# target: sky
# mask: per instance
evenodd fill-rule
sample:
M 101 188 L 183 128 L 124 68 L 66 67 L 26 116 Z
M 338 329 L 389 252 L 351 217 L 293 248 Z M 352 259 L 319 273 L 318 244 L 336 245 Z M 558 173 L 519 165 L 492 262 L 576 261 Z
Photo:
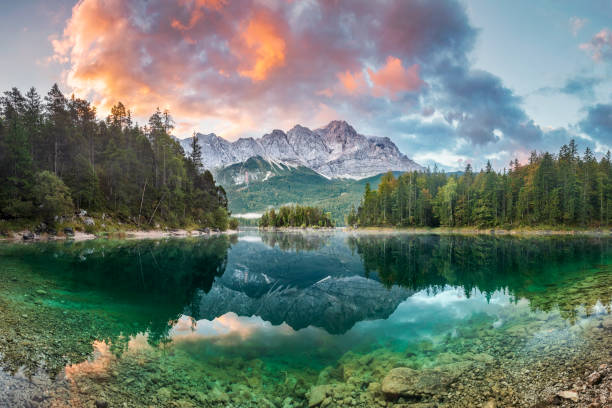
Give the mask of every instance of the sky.
M 116 102 L 123 101 L 142 125 L 156 108 L 168 109 L 176 121 L 175 135 L 186 138 L 194 132 L 215 133 L 230 140 L 269 133 L 272 129 L 288 130 L 297 124 L 316 129 L 335 119 L 346 120 L 361 134 L 390 137 L 405 154 L 424 165 L 437 165 L 447 170 L 461 170 L 469 163 L 480 169 L 488 159 L 500 171 L 515 157 L 524 163 L 532 150 L 557 152 L 560 146 L 574 137 L 582 151 L 587 146 L 601 156 L 612 146 L 612 0 L 216 0 L 23 0 L 0 3 L 0 90 L 37 88 L 43 95 L 56 82 L 64 92 L 92 101 L 102 119 Z

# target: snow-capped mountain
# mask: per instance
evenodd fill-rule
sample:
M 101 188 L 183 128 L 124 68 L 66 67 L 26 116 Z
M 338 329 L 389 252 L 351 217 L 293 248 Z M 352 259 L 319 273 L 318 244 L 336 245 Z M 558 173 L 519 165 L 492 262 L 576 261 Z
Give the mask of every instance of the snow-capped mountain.
M 422 170 L 422 166 L 416 163 L 400 152 L 396 145 L 387 137 L 366 137 L 356 132 L 354 128 L 344 121 L 332 121 L 327 126 L 313 131 L 298 124 L 286 133 L 280 130 L 275 130 L 258 139 L 250 138 L 242 138 L 234 142 L 230 142 L 212 133 L 206 135 L 198 133 L 196 137 L 202 149 L 204 167 L 211 170 L 215 173 L 222 168 L 232 164 L 244 162 L 250 158 L 259 156 L 271 162 L 307 167 L 326 177 L 333 178 L 350 178 L 359 179 L 379 174 L 388 171 L 399 171 Z M 191 151 L 191 138 L 180 141 L 186 153 Z

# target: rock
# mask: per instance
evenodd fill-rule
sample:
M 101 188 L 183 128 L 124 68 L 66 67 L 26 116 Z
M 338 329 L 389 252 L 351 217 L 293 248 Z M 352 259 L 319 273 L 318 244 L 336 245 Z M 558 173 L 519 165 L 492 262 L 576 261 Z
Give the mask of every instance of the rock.
M 217 387 L 214 387 L 208 394 L 209 398 L 212 402 L 225 403 L 229 402 L 229 398 L 227 394 Z
M 496 401 L 492 399 L 490 399 L 485 403 L 483 404 L 483 408 L 496 408 Z
M 108 408 L 109 406 L 108 402 L 100 400 L 96 400 L 95 403 L 95 407 L 98 408 Z
M 87 226 L 94 226 L 95 224 L 95 223 L 94 219 L 90 217 L 87 217 L 83 219 L 84 224 Z
M 588 376 L 587 380 L 588 384 L 592 386 L 600 383 L 602 379 L 603 376 L 602 373 L 595 371 Z
M 251 138 L 242 138 L 232 143 L 214 134 L 196 134 L 197 142 L 207 154 L 203 157 L 205 169 L 218 169 L 237 163 L 261 160 L 266 168 L 263 156 L 272 163 L 285 162 L 298 163 L 328 177 L 350 176 L 360 178 L 371 176 L 390 170 L 405 171 L 422 169 L 422 167 L 404 155 L 388 137 L 367 137 L 356 132 L 354 128 L 344 121 L 332 121 L 324 128 L 313 130 L 297 125 L 287 132 L 276 130 L 257 139 Z M 244 174 L 230 172 L 225 175 L 228 182 L 238 184 L 248 183 Z M 248 180 L 252 182 L 264 179 L 270 171 L 249 171 Z M 186 153 L 190 153 L 192 139 L 185 139 L 181 143 Z
M 413 395 L 415 385 L 418 374 L 415 370 L 405 367 L 399 367 L 391 370 L 387 376 L 383 378 L 381 389 L 384 394 L 392 396 L 398 396 Z
M 379 394 L 381 391 L 381 384 L 377 382 L 372 382 L 368 385 L 367 390 L 368 392 L 375 395 Z
M 35 239 L 35 234 L 30 231 L 25 231 L 22 236 L 22 238 L 24 241 L 33 240 Z
M 320 385 L 311 388 L 309 395 L 309 401 L 308 405 L 310 408 L 318 406 L 322 404 L 331 388 L 329 385 Z
M 556 394 L 563 399 L 568 399 L 573 401 L 574 402 L 578 402 L 578 393 L 575 391 L 562 391 Z
M 65 227 L 64 230 L 64 234 L 66 235 L 73 236 L 74 234 L 74 230 L 70 227 Z
M 47 295 L 47 292 L 45 290 L 39 289 L 37 291 L 36 289 L 36 294 L 41 295 Z
M 417 371 L 406 367 L 401 367 L 392 369 L 382 382 L 382 392 L 389 397 L 414 397 L 419 398 L 439 394 L 445 392 L 451 384 L 472 365 L 468 362 L 459 362 L 448 364 L 429 369 L 425 369 Z

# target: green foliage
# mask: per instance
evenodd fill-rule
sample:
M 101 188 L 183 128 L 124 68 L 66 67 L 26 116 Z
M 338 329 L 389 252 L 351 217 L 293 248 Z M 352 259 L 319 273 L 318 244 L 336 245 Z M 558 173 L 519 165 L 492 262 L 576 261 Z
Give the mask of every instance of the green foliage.
M 39 210 L 45 221 L 49 222 L 54 221 L 54 216 L 63 216 L 73 211 L 73 205 L 69 189 L 61 179 L 50 172 L 45 170 L 36 174 L 35 179 L 35 183 L 33 189 L 33 195 L 36 202 L 39 206 Z
M 463 174 L 450 175 L 434 170 L 421 173 L 413 172 L 403 174 L 396 178 L 391 172 L 383 176 L 377 190 L 372 190 L 366 185 L 361 204 L 356 212 L 350 212 L 347 221 L 350 225 L 371 226 L 432 227 L 443 226 L 447 227 L 508 228 L 538 226 L 599 227 L 612 225 L 612 164 L 609 152 L 598 162 L 588 148 L 582 158 L 578 156 L 574 140 L 562 147 L 558 155 L 547 153 L 537 154 L 533 151 L 528 164 L 521 166 L 517 160 L 511 162 L 509 170 L 496 173 L 488 162 L 485 169 L 474 175 L 469 164 Z
M 96 111 L 88 101 L 72 97 L 68 100 L 55 84 L 43 100 L 32 87 L 24 97 L 15 87 L 0 99 L 0 219 L 11 220 L 21 219 L 32 220 L 43 218 L 49 220 L 73 208 L 111 215 L 113 219 L 139 227 L 150 227 L 159 224 L 171 226 L 198 225 L 227 229 L 228 220 L 226 195 L 224 189 L 216 185 L 210 171 L 199 172 L 199 157 L 186 158 L 180 145 L 170 134 L 174 124 L 169 113 L 156 110 L 144 128 L 133 123 L 130 111 L 120 102 L 112 108 L 109 116 L 103 121 L 96 120 Z
M 265 212 L 259 220 L 259 226 L 264 228 L 269 227 L 297 227 L 302 228 L 311 227 L 330 228 L 335 226 L 331 218 L 331 214 L 325 212 L 319 208 L 315 207 L 294 205 L 280 207 L 278 212 L 273 208 Z
M 229 229 L 232 230 L 237 230 L 239 227 L 239 221 L 237 218 L 233 218 L 233 217 L 229 219 Z
M 292 203 L 324 208 L 331 213 L 332 219 L 337 226 L 346 223 L 345 217 L 353 206 L 357 205 L 361 198 L 365 184 L 369 182 L 374 187 L 378 185 L 382 175 L 360 180 L 344 179 L 328 179 L 308 168 L 302 167 L 291 168 L 280 165 L 273 165 L 261 158 L 255 157 L 244 162 L 228 166 L 217 174 L 218 181 L 226 187 L 230 211 L 235 214 L 248 213 L 254 212 L 263 213 L 269 206 L 278 207 Z M 243 175 L 247 170 L 250 176 L 256 173 L 265 174 L 269 172 L 271 176 L 264 181 L 258 181 L 250 177 L 249 183 L 236 185 L 234 179 L 239 175 Z M 242 225 L 248 225 L 245 220 Z

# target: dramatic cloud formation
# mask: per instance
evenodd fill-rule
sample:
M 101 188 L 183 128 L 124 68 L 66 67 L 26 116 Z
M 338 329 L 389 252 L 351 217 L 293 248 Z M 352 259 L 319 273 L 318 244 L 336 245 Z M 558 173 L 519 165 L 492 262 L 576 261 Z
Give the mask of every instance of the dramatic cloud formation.
M 316 0 L 296 1 L 272 0 L 80 0 L 75 6 L 61 36 L 53 40 L 55 60 L 66 65 L 66 84 L 79 95 L 93 99 L 103 112 L 119 100 L 133 109 L 136 116 L 144 118 L 157 107 L 168 108 L 179 122 L 178 135 L 189 135 L 192 130 L 213 131 L 230 138 L 246 135 L 260 135 L 275 127 L 287 129 L 296 123 L 314 127 L 336 118 L 348 120 L 360 131 L 394 138 L 409 155 L 446 149 L 446 166 L 461 166 L 473 152 L 496 152 L 494 159 L 504 163 L 523 149 L 526 141 L 536 145 L 545 138 L 544 132 L 524 112 L 521 100 L 493 74 L 471 68 L 470 55 L 478 32 L 470 24 L 464 7 L 458 0 Z M 602 32 L 585 48 L 597 59 L 606 58 L 607 33 Z M 579 19 L 571 23 L 578 31 L 586 22 Z
M 612 60 L 612 31 L 606 28 L 604 28 L 593 37 L 589 42 L 581 44 L 579 47 L 589 53 L 594 60 L 599 62 L 605 60 Z

